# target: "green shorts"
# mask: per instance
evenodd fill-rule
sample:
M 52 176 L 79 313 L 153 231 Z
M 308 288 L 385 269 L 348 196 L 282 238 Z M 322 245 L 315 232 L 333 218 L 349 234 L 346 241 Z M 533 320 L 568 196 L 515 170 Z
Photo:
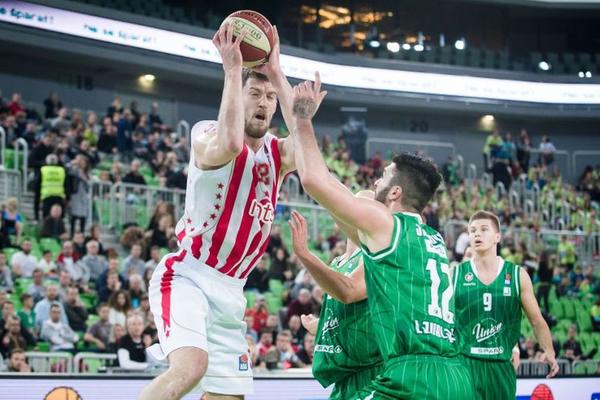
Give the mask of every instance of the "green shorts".
M 471 400 L 475 398 L 469 372 L 459 358 L 449 358 L 432 355 L 409 355 L 395 358 L 387 362 L 383 372 L 372 382 L 358 392 L 356 396 L 348 398 L 355 400 L 383 399 L 388 400 L 404 399 L 425 400 Z
M 510 361 L 486 360 L 463 356 L 462 360 L 466 367 L 470 371 L 477 399 L 486 400 L 492 400 L 515 399 L 516 395 L 516 376 L 514 368 Z
M 331 400 L 345 400 L 351 398 L 362 388 L 372 382 L 383 369 L 383 364 L 379 364 L 368 368 L 359 370 L 358 372 L 347 377 L 335 383 L 333 390 L 329 398 Z

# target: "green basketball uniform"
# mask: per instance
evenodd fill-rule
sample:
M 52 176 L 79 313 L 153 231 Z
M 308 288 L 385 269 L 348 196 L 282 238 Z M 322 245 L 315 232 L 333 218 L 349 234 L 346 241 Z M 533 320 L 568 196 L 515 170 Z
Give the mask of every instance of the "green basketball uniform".
M 511 362 L 512 350 L 519 340 L 522 315 L 520 293 L 520 267 L 503 259 L 495 280 L 488 285 L 483 284 L 478 278 L 476 269 L 471 261 L 463 262 L 455 270 L 455 296 L 458 337 L 465 364 L 470 370 L 477 397 L 483 399 L 514 399 L 516 392 L 516 375 Z
M 457 357 L 459 350 L 455 335 L 455 317 L 452 278 L 443 237 L 436 231 L 423 223 L 419 215 L 410 213 L 398 213 L 393 216 L 394 226 L 391 243 L 388 247 L 373 254 L 363 247 L 368 301 L 373 326 L 379 347 L 385 362 L 384 371 L 369 385 L 359 392 L 358 399 L 473 399 L 470 377 L 467 370 Z
M 377 345 L 373 339 L 374 333 L 371 323 L 367 300 L 360 301 L 350 304 L 345 304 L 325 294 L 323 300 L 318 328 L 315 340 L 315 348 L 312 368 L 314 377 L 325 387 L 335 383 L 330 399 L 347 399 L 359 389 L 369 383 L 381 371 L 383 363 Z M 362 253 L 358 248 L 348 259 L 337 258 L 331 263 L 331 268 L 342 274 L 349 275 L 359 267 Z

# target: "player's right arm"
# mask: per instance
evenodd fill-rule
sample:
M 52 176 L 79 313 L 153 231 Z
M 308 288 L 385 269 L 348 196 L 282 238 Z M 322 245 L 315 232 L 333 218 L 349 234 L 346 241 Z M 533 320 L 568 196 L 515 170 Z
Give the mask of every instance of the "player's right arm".
M 192 134 L 192 145 L 197 167 L 201 169 L 214 169 L 226 164 L 232 160 L 243 150 L 244 142 L 244 114 L 242 90 L 242 57 L 240 49 L 240 44 L 247 32 L 243 33 L 233 40 L 233 24 L 224 24 L 213 37 L 213 42 L 221 56 L 225 75 L 223 92 L 217 121 L 216 130 L 197 135 Z
M 308 250 L 308 232 L 306 219 L 300 215 L 297 211 L 292 211 L 292 218 L 290 222 L 292 237 L 293 249 L 296 255 L 311 274 L 314 279 L 325 292 L 343 303 L 348 304 L 363 300 L 367 297 L 364 275 L 364 267 L 362 264 L 351 274 L 347 276 L 332 270 L 316 256 Z

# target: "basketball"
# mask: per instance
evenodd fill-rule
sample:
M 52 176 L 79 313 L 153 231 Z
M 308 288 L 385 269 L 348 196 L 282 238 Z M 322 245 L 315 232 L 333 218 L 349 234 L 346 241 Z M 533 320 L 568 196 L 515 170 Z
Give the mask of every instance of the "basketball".
M 273 27 L 266 17 L 257 12 L 249 10 L 240 10 L 229 15 L 222 23 L 232 23 L 234 28 L 234 37 L 237 37 L 245 28 L 248 32 L 240 46 L 243 59 L 243 65 L 249 68 L 257 66 L 266 62 L 274 44 Z
M 44 398 L 44 400 L 82 400 L 78 393 L 73 389 L 68 387 L 59 387 L 50 391 Z

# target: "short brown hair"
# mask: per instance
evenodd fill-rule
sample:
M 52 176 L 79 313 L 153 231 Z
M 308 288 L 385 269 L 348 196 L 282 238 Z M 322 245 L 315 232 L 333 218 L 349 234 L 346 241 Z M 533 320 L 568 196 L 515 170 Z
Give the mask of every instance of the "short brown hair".
M 498 232 L 500 232 L 500 223 L 499 219 L 494 213 L 483 210 L 478 210 L 480 211 L 477 211 L 473 214 L 472 215 L 469 220 L 469 224 L 476 220 L 487 220 L 492 221 L 493 224 L 497 231 Z
M 267 76 L 261 73 L 255 71 L 249 68 L 244 68 L 242 71 L 242 86 L 244 87 L 247 82 L 250 78 L 253 78 L 262 81 L 267 81 L 269 80 Z

